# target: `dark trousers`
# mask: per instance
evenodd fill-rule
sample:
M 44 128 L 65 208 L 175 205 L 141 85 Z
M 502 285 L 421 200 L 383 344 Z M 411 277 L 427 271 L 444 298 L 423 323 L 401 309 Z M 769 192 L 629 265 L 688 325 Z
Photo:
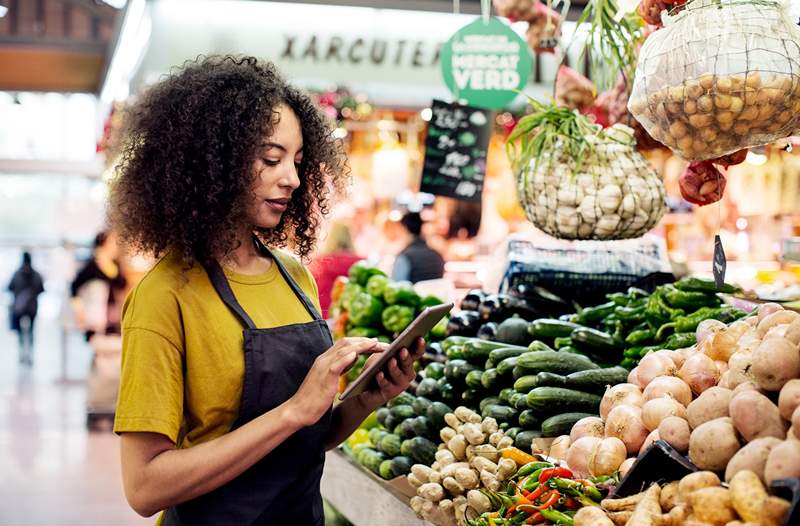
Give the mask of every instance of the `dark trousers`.
M 35 317 L 28 315 L 23 315 L 19 317 L 17 326 L 15 327 L 17 331 L 19 340 L 19 359 L 21 363 L 32 364 L 32 357 L 34 345 L 34 323 Z

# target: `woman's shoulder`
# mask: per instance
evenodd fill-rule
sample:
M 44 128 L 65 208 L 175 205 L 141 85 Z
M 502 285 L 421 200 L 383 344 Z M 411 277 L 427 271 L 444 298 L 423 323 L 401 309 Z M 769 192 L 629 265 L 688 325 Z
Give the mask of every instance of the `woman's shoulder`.
M 316 284 L 309 270 L 298 257 L 285 250 L 272 248 L 271 251 L 273 255 L 284 267 L 291 276 L 303 288 L 308 291 L 315 291 Z

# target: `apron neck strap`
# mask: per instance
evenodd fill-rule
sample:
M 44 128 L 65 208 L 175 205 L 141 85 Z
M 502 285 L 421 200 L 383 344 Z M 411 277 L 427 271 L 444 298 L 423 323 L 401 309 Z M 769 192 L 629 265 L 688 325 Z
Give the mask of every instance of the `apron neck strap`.
M 255 329 L 256 325 L 237 300 L 221 267 L 216 260 L 212 259 L 204 264 L 212 284 L 214 288 L 222 300 L 226 305 L 239 319 L 241 323 L 250 329 Z

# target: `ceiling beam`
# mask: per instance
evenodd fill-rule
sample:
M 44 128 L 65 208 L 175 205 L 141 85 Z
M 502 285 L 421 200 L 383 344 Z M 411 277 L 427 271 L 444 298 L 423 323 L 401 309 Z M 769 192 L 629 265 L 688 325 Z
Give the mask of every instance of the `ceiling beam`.
M 113 21 L 116 13 L 116 9 L 106 4 L 99 5 L 89 0 L 58 0 L 64 3 L 76 6 L 96 16 L 100 17 L 106 21 Z
M 106 44 L 99 42 L 89 42 L 77 41 L 66 38 L 43 37 L 24 35 L 4 35 L 0 34 L 0 46 L 7 49 L 12 48 L 22 48 L 53 49 L 59 51 L 69 51 L 90 54 L 104 55 L 106 50 Z

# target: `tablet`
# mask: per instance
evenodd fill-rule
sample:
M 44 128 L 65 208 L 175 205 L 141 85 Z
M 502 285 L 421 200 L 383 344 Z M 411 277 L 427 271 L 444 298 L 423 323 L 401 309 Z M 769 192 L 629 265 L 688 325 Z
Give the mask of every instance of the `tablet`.
M 453 302 L 429 307 L 423 310 L 411 324 L 391 343 L 389 348 L 382 354 L 380 359 L 375 362 L 367 369 L 363 370 L 356 380 L 350 383 L 340 396 L 340 400 L 343 401 L 352 396 L 358 395 L 368 388 L 370 383 L 377 373 L 381 371 L 385 364 L 402 349 L 411 347 L 415 340 L 426 335 L 453 307 Z

